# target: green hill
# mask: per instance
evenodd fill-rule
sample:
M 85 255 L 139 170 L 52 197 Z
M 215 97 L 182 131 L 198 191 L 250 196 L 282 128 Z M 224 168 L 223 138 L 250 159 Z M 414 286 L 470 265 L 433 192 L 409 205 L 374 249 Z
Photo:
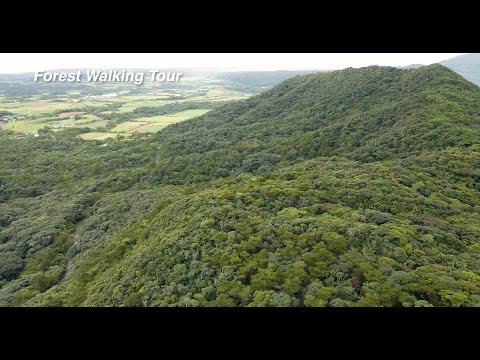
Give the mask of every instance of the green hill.
M 36 139 L 16 139 L 0 134 L 0 305 L 9 306 L 466 306 L 480 305 L 480 143 L 480 89 L 440 64 L 409 70 L 375 67 L 296 76 L 251 99 L 227 104 L 202 116 L 168 127 L 154 136 L 140 136 L 130 141 L 83 142 L 69 129 L 60 134 L 44 132 Z
M 409 71 L 382 67 L 372 67 L 298 76 L 284 82 L 269 91 L 248 100 L 234 103 L 210 112 L 197 120 L 178 124 L 158 133 L 157 138 L 163 159 L 159 171 L 164 182 L 182 183 L 207 179 L 245 171 L 260 171 L 271 170 L 277 166 L 319 156 L 338 155 L 361 161 L 374 161 L 408 156 L 429 149 L 440 149 L 450 146 L 468 146 L 479 143 L 478 132 L 480 109 L 480 89 L 452 71 L 440 65 L 434 65 Z

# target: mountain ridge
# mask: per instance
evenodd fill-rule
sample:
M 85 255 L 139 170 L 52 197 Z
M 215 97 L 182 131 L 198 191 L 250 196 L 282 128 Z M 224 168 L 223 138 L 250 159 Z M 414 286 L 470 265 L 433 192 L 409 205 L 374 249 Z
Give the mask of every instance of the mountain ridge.
M 330 155 L 344 155 L 365 161 L 372 161 L 390 158 L 399 154 L 406 156 L 413 151 L 422 151 L 423 145 L 430 144 L 431 149 L 435 144 L 423 140 L 402 139 L 406 126 L 416 127 L 419 135 L 428 127 L 432 127 L 431 136 L 438 138 L 437 142 L 461 143 L 460 139 L 468 139 L 468 144 L 479 142 L 471 129 L 479 113 L 480 90 L 476 86 L 467 82 L 456 73 L 440 65 L 432 65 L 421 69 L 407 70 L 375 66 L 361 69 L 347 69 L 329 73 L 313 74 L 293 78 L 254 98 L 217 109 L 199 118 L 167 128 L 156 136 L 165 159 L 160 166 L 169 163 L 169 154 L 191 155 L 193 161 L 201 161 L 200 156 L 214 162 L 226 151 L 235 151 L 239 157 L 236 161 L 249 161 L 248 157 L 263 152 L 267 161 L 274 161 Z M 464 113 L 475 112 L 466 119 L 460 118 L 454 122 L 447 117 L 451 107 L 470 108 Z M 457 92 L 468 91 L 470 95 L 457 99 L 449 98 L 450 87 Z M 236 170 L 232 164 L 225 164 L 223 172 Z M 366 118 L 376 120 L 369 124 L 363 124 Z M 388 107 L 381 107 L 381 101 L 388 102 Z M 420 92 L 422 88 L 429 93 L 428 97 Z M 359 74 L 363 76 L 359 80 L 351 78 Z M 377 79 L 382 85 L 371 86 Z M 183 166 L 194 171 L 194 167 L 190 165 Z M 231 131 L 229 126 L 235 126 L 236 131 Z M 452 134 L 458 133 L 455 139 L 451 139 Z M 419 118 L 425 118 L 422 123 L 418 123 Z M 186 174 L 183 178 L 187 179 L 192 176 Z M 204 147 L 207 138 L 209 146 Z M 369 143 L 361 144 L 367 138 Z M 385 148 L 381 154 L 379 147 Z
M 463 76 L 468 80 L 480 86 L 480 54 L 476 53 L 466 54 L 457 56 L 453 58 L 442 61 L 441 64 L 448 67 Z

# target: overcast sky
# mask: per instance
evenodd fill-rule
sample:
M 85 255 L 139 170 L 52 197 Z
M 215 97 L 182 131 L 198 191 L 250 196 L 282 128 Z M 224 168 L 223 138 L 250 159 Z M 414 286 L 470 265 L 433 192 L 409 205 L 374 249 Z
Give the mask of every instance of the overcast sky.
M 211 54 L 206 53 L 196 54 L 111 54 L 42 54 L 0 54 L 0 73 L 11 73 L 41 71 L 52 69 L 85 68 L 136 68 L 157 69 L 180 68 L 207 68 L 223 70 L 284 70 L 307 69 L 317 70 L 326 69 L 340 69 L 348 67 L 359 67 L 373 65 L 404 66 L 411 64 L 432 64 L 459 55 L 451 53 L 378 53 L 370 54 L 366 53 L 354 54 L 343 53 L 339 54 L 328 53 L 312 54 L 223 54 L 219 53 Z

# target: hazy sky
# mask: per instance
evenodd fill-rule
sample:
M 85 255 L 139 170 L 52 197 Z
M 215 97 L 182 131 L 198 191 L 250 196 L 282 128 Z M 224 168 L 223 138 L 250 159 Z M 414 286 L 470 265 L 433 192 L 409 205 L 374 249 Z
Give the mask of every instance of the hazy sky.
M 39 71 L 54 69 L 81 68 L 139 68 L 156 69 L 179 68 L 211 68 L 229 70 L 280 70 L 309 69 L 340 69 L 348 67 L 359 67 L 373 65 L 403 66 L 411 64 L 432 64 L 459 55 L 451 53 L 378 53 L 370 54 L 366 53 L 354 54 L 345 53 L 287 54 L 250 54 L 246 53 L 236 54 L 217 53 L 213 54 L 204 53 L 198 54 L 175 54 L 171 53 L 161 54 L 84 54 L 42 54 L 0 54 L 0 73 L 9 73 Z

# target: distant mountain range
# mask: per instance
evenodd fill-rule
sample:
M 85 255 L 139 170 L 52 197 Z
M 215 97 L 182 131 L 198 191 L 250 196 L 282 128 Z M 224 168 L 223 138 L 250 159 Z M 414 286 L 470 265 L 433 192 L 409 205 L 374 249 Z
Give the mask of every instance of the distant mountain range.
M 424 64 L 409 64 L 411 65 L 404 66 L 400 66 L 397 68 L 404 69 L 415 69 L 425 66 Z
M 439 62 L 443 65 L 458 73 L 466 79 L 480 86 L 480 53 L 472 53 L 458 56 Z M 424 64 L 412 64 L 407 66 L 400 66 L 397 68 L 404 69 L 416 69 L 425 66 Z
M 213 69 L 167 69 L 170 71 L 182 72 L 186 75 L 205 74 L 213 75 L 217 78 L 224 81 L 228 81 L 233 84 L 251 88 L 271 87 L 282 81 L 294 76 L 320 71 L 331 71 L 329 70 L 299 70 L 291 71 L 287 70 L 265 71 L 220 71 Z M 480 53 L 471 53 L 444 60 L 439 63 L 453 70 L 461 75 L 466 79 L 480 86 Z M 33 78 L 33 71 L 28 73 L 8 74 L 0 74 L 0 81 L 24 80 Z M 415 69 L 426 65 L 423 64 L 412 64 L 405 66 L 398 66 L 399 69 Z M 51 69 L 51 71 L 72 71 L 80 69 Z M 148 72 L 150 69 L 129 69 L 129 71 L 141 71 Z
M 297 75 L 302 75 L 314 72 L 318 72 L 320 70 L 297 70 L 293 71 L 285 70 L 278 70 L 276 71 L 254 71 L 232 72 L 223 72 L 218 74 L 217 78 L 224 80 L 231 81 L 235 83 L 239 83 L 247 86 L 258 87 L 267 87 L 275 85 L 280 82 Z
M 461 75 L 468 80 L 480 86 L 480 53 L 472 53 L 458 56 L 441 62 L 441 64 L 455 71 Z

